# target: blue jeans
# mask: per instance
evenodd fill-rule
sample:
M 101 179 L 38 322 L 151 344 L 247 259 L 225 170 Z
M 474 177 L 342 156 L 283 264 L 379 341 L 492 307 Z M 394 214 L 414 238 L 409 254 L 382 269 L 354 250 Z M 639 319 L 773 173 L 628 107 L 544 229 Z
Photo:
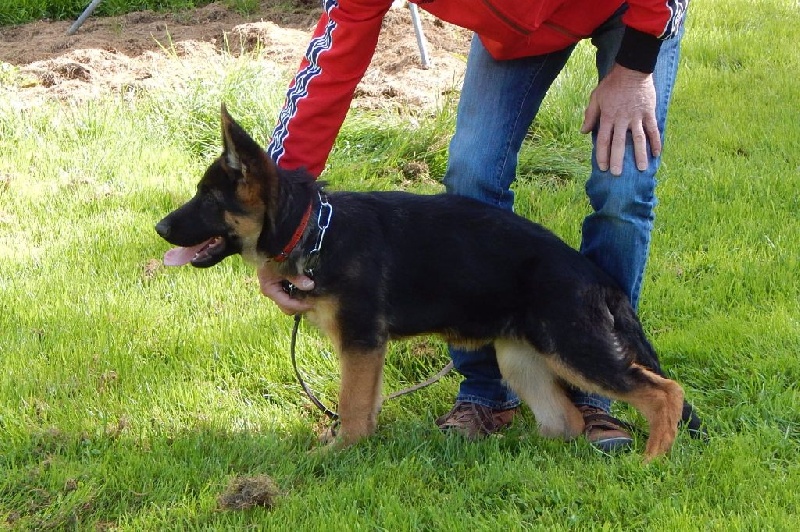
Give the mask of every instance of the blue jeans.
M 545 55 L 497 62 L 487 52 L 478 38 L 474 36 L 458 108 L 455 134 L 450 144 L 448 167 L 444 179 L 448 193 L 467 196 L 511 210 L 515 195 L 510 187 L 515 178 L 519 150 L 547 92 L 570 56 L 574 47 Z M 650 155 L 648 171 L 639 171 L 635 163 L 633 147 L 629 134 L 622 175 L 618 177 L 599 170 L 593 153 L 591 174 L 585 187 L 594 212 L 584 219 L 580 252 L 590 258 L 616 280 L 636 307 L 647 260 L 654 217 L 656 173 L 661 158 Z M 455 367 L 464 377 L 456 400 L 472 402 L 497 409 L 506 409 L 519 405 L 519 398 L 503 384 L 492 345 L 475 351 L 450 349 Z M 677 71 L 681 34 L 662 44 L 654 76 L 657 99 L 656 116 L 663 143 L 668 106 Z M 621 20 L 622 10 L 595 31 L 592 41 L 597 50 L 596 61 L 599 79 L 605 76 L 613 64 L 624 30 Z M 595 406 L 608 411 L 611 403 L 609 399 L 575 390 L 572 397 L 574 404 Z

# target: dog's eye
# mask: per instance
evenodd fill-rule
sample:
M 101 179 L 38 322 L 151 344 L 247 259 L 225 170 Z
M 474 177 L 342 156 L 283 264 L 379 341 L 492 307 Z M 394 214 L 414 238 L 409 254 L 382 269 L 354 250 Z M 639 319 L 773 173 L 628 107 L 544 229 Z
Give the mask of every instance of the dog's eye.
M 209 186 L 198 187 L 198 197 L 203 201 L 209 204 L 214 204 L 223 202 L 223 193 L 219 190 Z

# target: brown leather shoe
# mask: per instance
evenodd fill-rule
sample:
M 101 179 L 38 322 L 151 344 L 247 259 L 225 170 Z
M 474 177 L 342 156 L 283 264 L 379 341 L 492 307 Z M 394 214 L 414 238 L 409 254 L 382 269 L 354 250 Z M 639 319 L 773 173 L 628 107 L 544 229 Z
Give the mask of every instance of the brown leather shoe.
M 633 440 L 629 432 L 631 426 L 620 420 L 613 417 L 606 412 L 599 408 L 584 405 L 578 407 L 583 416 L 585 424 L 584 435 L 591 444 L 598 449 L 605 452 L 610 452 L 626 450 L 632 446 Z
M 477 440 L 494 433 L 510 425 L 518 408 L 503 410 L 498 410 L 474 403 L 458 401 L 450 412 L 436 419 L 435 424 L 443 431 L 453 431 L 460 434 L 470 440 Z

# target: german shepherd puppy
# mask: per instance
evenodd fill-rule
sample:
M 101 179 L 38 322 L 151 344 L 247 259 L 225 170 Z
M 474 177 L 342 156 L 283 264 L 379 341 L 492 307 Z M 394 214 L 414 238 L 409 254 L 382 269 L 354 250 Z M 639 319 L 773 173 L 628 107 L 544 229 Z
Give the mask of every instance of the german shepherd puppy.
M 682 420 L 695 435 L 701 432 L 701 422 L 685 399 L 681 386 L 666 377 L 628 299 L 610 277 L 548 230 L 512 213 L 467 198 L 450 195 L 423 196 L 400 192 L 324 192 L 319 182 L 303 171 L 288 172 L 278 168 L 263 150 L 229 115 L 222 105 L 223 153 L 203 175 L 194 197 L 155 225 L 159 235 L 178 248 L 165 254 L 165 264 L 209 267 L 237 252 L 256 266 L 266 265 L 286 277 L 313 270 L 314 290 L 302 295 L 315 301 L 308 317 L 330 338 L 339 357 L 341 370 L 339 408 L 341 424 L 336 445 L 349 445 L 374 432 L 381 403 L 382 370 L 389 339 L 435 333 L 458 346 L 477 347 L 493 342 L 503 378 L 532 410 L 542 436 L 573 438 L 583 433 L 584 420 L 564 391 L 569 385 L 627 402 L 641 412 L 651 427 L 644 457 L 649 460 L 670 450 Z

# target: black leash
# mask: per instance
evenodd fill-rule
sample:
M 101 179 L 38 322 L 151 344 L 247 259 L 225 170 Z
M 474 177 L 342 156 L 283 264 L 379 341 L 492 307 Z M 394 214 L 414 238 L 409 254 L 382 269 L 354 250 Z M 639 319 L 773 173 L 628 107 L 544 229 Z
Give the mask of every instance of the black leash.
M 306 383 L 299 371 L 296 360 L 296 341 L 300 323 L 302 319 L 302 315 L 298 314 L 294 318 L 294 326 L 292 331 L 290 348 L 292 365 L 297 379 L 306 394 L 312 402 L 318 408 L 329 418 L 335 422 L 339 419 L 339 415 L 321 402 Z M 453 366 L 453 362 L 451 360 L 448 364 L 433 376 L 413 386 L 395 392 L 385 397 L 384 400 L 393 399 L 414 392 L 430 385 L 438 381 L 452 370 Z
M 328 417 L 333 421 L 337 421 L 339 417 L 337 413 L 333 411 L 326 406 L 315 396 L 302 377 L 299 371 L 296 361 L 296 340 L 299 327 L 302 318 L 302 314 L 296 314 L 294 318 L 294 326 L 292 331 L 290 348 L 291 352 L 291 359 L 294 371 L 297 379 L 306 394 L 313 403 Z

